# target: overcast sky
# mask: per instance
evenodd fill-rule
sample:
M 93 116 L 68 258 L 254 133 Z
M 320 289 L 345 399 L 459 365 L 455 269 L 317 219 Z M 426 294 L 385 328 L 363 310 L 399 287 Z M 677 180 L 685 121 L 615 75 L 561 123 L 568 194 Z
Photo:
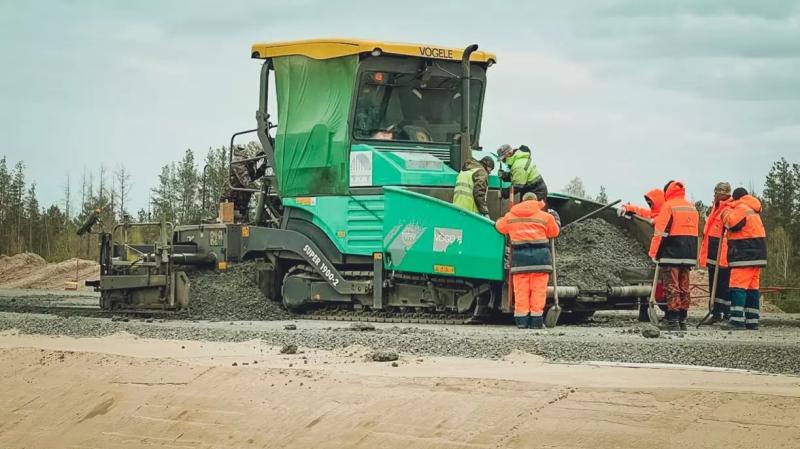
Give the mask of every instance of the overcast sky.
M 29 177 L 37 182 L 42 204 L 60 200 L 68 171 L 75 185 L 84 169 L 125 166 L 133 172 L 133 207 L 144 207 L 161 165 L 180 158 L 187 147 L 204 156 L 209 147 L 225 144 L 232 132 L 254 127 L 260 63 L 248 57 L 252 42 L 335 36 L 427 43 L 460 47 L 473 42 L 498 55 L 498 64 L 490 68 L 481 145 L 493 149 L 503 143 L 529 144 L 551 190 L 560 190 L 572 177 L 579 176 L 593 194 L 604 184 L 612 199 L 640 201 L 643 192 L 674 178 L 686 180 L 691 197 L 708 201 L 713 186 L 719 179 L 760 188 L 770 165 L 781 156 L 800 163 L 800 1 L 719 0 L 535 2 L 531 1 L 386 2 L 326 1 L 119 1 L 0 1 L 0 145 L 0 155 L 27 163 Z

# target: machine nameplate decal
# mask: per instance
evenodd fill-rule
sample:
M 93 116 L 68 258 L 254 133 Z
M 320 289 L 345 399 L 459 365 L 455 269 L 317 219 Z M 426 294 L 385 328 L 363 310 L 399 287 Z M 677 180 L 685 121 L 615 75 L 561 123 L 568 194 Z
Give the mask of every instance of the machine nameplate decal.
M 209 246 L 222 246 L 224 243 L 224 234 L 223 229 L 213 229 L 209 231 Z
M 452 49 L 448 49 L 431 47 L 419 47 L 419 51 L 421 56 L 447 59 L 454 59 L 454 52 Z
M 420 238 L 425 232 L 427 228 L 411 223 L 404 226 L 400 232 L 391 231 L 395 236 L 393 240 L 389 243 L 387 248 L 391 256 L 392 261 L 395 266 L 400 265 L 408 251 Z
M 322 262 L 321 258 L 309 245 L 305 245 L 303 249 L 305 255 L 308 261 L 312 263 L 323 277 L 334 287 L 339 285 L 340 280 L 334 273 L 326 263 Z
M 366 151 L 355 151 L 350 153 L 350 187 L 367 186 L 372 186 L 373 182 L 373 156 L 372 152 Z
M 462 244 L 463 240 L 463 232 L 461 229 L 441 228 L 435 227 L 434 229 L 433 252 L 446 252 L 449 247 L 454 243 Z

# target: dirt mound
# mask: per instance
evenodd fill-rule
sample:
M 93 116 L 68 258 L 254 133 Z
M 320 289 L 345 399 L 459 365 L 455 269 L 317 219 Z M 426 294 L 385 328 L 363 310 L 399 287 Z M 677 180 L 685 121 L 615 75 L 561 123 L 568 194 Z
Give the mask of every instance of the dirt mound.
M 0 256 L 0 288 L 60 289 L 64 288 L 67 282 L 73 282 L 78 281 L 79 288 L 83 288 L 83 282 L 88 279 L 99 279 L 99 264 L 94 261 L 75 258 L 56 263 L 48 263 L 38 255 L 33 253 L 21 253 L 13 256 Z
M 648 272 L 653 266 L 643 246 L 624 229 L 615 226 L 602 219 L 597 218 L 584 221 L 567 227 L 556 242 L 558 280 L 560 285 L 569 286 L 577 286 L 583 289 L 602 289 L 609 285 L 627 285 L 623 278 L 626 274 L 632 272 L 641 273 L 646 277 Z
M 0 255 L 0 282 L 4 282 L 15 279 L 28 274 L 48 264 L 43 258 L 36 254 L 27 252 L 13 255 L 14 256 Z

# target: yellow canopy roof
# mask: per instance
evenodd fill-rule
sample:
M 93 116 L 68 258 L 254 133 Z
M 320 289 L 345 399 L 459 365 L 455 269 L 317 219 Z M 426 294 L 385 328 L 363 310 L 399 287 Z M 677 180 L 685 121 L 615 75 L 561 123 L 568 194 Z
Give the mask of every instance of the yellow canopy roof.
M 461 60 L 463 49 L 452 48 L 422 44 L 399 43 L 353 39 L 329 38 L 267 43 L 257 43 L 252 45 L 251 53 L 252 57 L 262 59 L 291 55 L 301 55 L 316 59 L 328 59 L 361 53 L 369 53 L 375 50 L 380 50 L 384 53 L 390 54 L 449 60 Z M 471 55 L 470 60 L 474 62 L 496 62 L 496 56 L 492 53 L 477 51 Z

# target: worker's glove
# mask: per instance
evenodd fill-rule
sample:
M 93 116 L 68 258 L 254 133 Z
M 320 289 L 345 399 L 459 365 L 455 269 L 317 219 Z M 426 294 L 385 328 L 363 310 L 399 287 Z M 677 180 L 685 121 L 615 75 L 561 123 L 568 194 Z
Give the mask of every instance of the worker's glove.
M 511 178 L 511 173 L 508 171 L 500 170 L 498 173 L 499 176 L 503 181 L 510 182 Z
M 547 212 L 554 217 L 555 220 L 559 227 L 561 226 L 561 224 L 560 215 L 553 209 L 548 209 Z
M 626 204 L 620 206 L 617 210 L 618 216 L 622 217 L 631 218 L 634 214 L 633 208 L 631 204 L 630 203 L 626 203 Z

